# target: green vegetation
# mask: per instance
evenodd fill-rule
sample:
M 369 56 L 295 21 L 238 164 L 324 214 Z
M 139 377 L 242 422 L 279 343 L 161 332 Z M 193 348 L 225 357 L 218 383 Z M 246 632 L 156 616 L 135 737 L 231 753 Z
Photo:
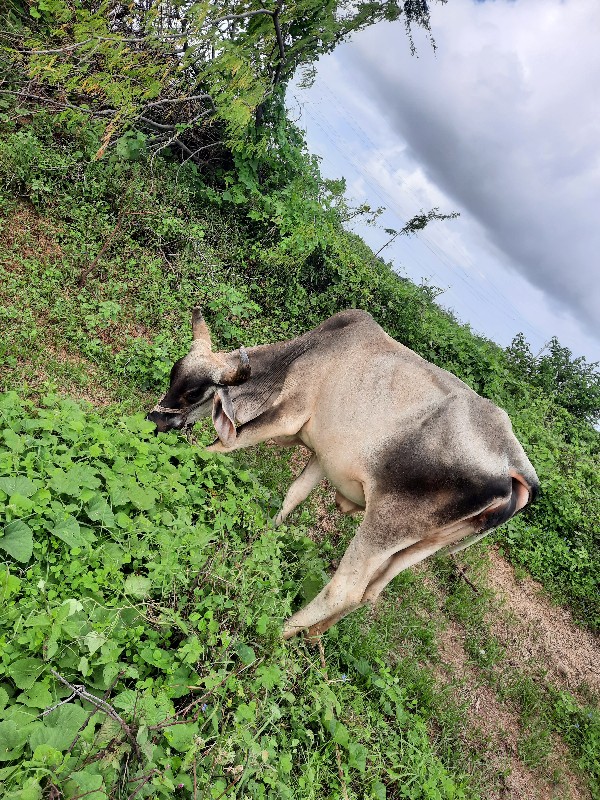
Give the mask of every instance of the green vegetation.
M 372 622 L 364 611 L 351 615 L 324 637 L 324 661 L 301 640 L 284 646 L 278 636 L 283 618 L 317 592 L 354 529 L 352 520 L 335 523 L 340 535 L 314 543 L 315 501 L 296 512 L 293 525 L 276 531 L 269 525 L 290 478 L 289 455 L 271 457 L 265 447 L 227 459 L 208 455 L 176 434 L 154 437 L 142 414 L 163 392 L 173 360 L 188 350 L 190 306 L 201 304 L 219 348 L 289 338 L 345 307 L 369 310 L 389 333 L 505 408 L 542 481 L 540 500 L 499 534 L 513 562 L 526 569 L 593 631 L 600 629 L 600 436 L 593 426 L 600 416 L 599 372 L 554 342 L 536 358 L 520 336 L 507 351 L 473 334 L 435 304 L 436 288 L 411 285 L 344 228 L 344 220 L 372 209 L 346 207 L 343 182 L 324 181 L 283 107 L 284 86 L 298 66 L 310 69 L 316 57 L 363 26 L 399 15 L 395 3 L 280 5 L 274 10 L 235 4 L 182 4 L 132 4 L 108 21 L 107 5 L 12 1 L 0 13 L 4 42 L 0 54 L 0 312 L 4 334 L 0 348 L 0 591 L 0 786 L 14 800 L 44 797 L 334 798 L 485 798 L 496 777 L 465 738 L 465 709 L 438 686 L 432 672 L 442 623 L 436 616 L 436 600 L 420 574 L 398 576 Z M 494 682 L 503 653 L 486 633 L 483 608 L 472 595 L 459 601 L 443 565 L 436 568 L 448 594 L 446 613 L 467 628 L 467 651 L 473 662 L 520 710 L 532 731 L 519 744 L 522 761 L 535 769 L 542 763 L 553 732 L 561 735 L 592 782 L 598 776 L 598 720 L 592 708 L 539 682 L 533 687 L 502 670 L 502 687 Z M 425 3 L 404 3 L 407 22 L 429 26 Z M 403 234 L 445 217 L 435 209 L 416 216 Z
M 418 704 L 402 667 L 389 662 L 385 632 L 395 621 L 382 614 L 382 634 L 355 619 L 328 642 L 326 671 L 301 641 L 286 646 L 280 639 L 280 623 L 300 594 L 300 602 L 323 581 L 325 564 L 314 543 L 299 530 L 274 530 L 268 525 L 271 497 L 252 475 L 224 458 L 212 457 L 172 435 L 154 438 L 152 425 L 138 415 L 112 425 L 68 400 L 46 395 L 37 411 L 8 392 L 0 402 L 4 446 L 0 468 L 4 532 L 0 545 L 10 558 L 0 574 L 5 626 L 1 642 L 0 735 L 0 778 L 12 797 L 41 797 L 40 783 L 72 797 L 88 792 L 98 799 L 113 791 L 125 797 L 143 784 L 153 797 L 196 796 L 219 798 L 232 787 L 256 797 L 326 797 L 342 783 L 359 796 L 381 798 L 401 785 L 404 796 L 427 799 L 472 797 L 459 771 L 450 771 L 429 743 L 426 724 L 435 708 Z M 58 674 L 85 685 L 92 698 L 74 704 L 71 688 L 56 682 Z M 135 732 L 123 721 L 135 719 Z

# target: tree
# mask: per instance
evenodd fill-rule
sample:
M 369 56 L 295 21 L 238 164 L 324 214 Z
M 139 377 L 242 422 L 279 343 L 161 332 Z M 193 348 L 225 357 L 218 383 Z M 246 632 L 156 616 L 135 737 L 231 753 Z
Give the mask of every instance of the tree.
M 600 419 L 600 373 L 598 369 L 600 362 L 588 363 L 584 357 L 573 358 L 572 353 L 568 348 L 561 346 L 557 338 L 553 337 L 536 357 L 521 332 L 513 340 L 512 344 L 506 351 L 510 363 L 519 378 L 537 387 L 577 418 L 595 425 Z
M 10 0 L 0 15 L 2 46 L 0 50 L 0 94 L 12 101 L 14 111 L 46 109 L 60 113 L 66 120 L 80 124 L 84 120 L 96 120 L 105 133 L 98 158 L 128 130 L 141 131 L 154 151 L 167 147 L 201 166 L 225 159 L 238 148 L 252 145 L 257 153 L 265 152 L 271 143 L 273 121 L 280 117 L 270 109 L 283 106 L 284 87 L 300 68 L 309 72 L 317 59 L 356 32 L 380 21 L 403 19 L 412 49 L 412 26 L 430 30 L 429 10 L 425 0 L 380 0 L 374 2 L 294 0 L 264 4 L 256 0 L 227 0 L 223 2 L 179 0 L 134 0 L 128 3 L 104 0 L 73 4 L 65 0 Z

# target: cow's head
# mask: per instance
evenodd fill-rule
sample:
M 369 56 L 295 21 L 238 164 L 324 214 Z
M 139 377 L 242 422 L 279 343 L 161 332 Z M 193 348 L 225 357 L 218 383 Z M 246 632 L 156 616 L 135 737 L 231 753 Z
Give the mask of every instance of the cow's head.
M 209 330 L 198 307 L 192 311 L 192 324 L 193 340 L 190 352 L 175 363 L 171 371 L 169 391 L 146 417 L 156 424 L 158 432 L 183 428 L 212 413 L 213 422 L 220 440 L 227 447 L 237 438 L 234 422 L 235 412 L 227 387 L 243 383 L 250 377 L 251 371 L 248 355 L 243 347 L 232 353 L 213 353 Z

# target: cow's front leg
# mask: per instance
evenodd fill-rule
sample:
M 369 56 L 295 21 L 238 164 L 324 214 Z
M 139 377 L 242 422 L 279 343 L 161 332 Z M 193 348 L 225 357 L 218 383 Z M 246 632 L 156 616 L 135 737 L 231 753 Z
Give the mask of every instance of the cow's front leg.
M 302 472 L 291 485 L 287 493 L 280 511 L 275 518 L 274 525 L 280 525 L 295 508 L 303 501 L 307 498 L 310 493 L 325 476 L 325 475 L 314 453 Z

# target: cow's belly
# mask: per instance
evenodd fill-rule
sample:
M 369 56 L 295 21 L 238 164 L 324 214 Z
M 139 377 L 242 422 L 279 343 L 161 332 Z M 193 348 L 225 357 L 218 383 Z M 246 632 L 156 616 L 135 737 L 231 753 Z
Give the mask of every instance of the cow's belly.
M 361 473 L 359 466 L 361 460 L 356 453 L 351 451 L 347 443 L 326 442 L 330 446 L 324 448 L 322 441 L 315 437 L 313 427 L 309 421 L 298 434 L 298 439 L 315 454 L 330 484 L 349 500 L 363 508 L 366 504 L 365 495 Z M 318 446 L 315 440 L 319 442 Z

